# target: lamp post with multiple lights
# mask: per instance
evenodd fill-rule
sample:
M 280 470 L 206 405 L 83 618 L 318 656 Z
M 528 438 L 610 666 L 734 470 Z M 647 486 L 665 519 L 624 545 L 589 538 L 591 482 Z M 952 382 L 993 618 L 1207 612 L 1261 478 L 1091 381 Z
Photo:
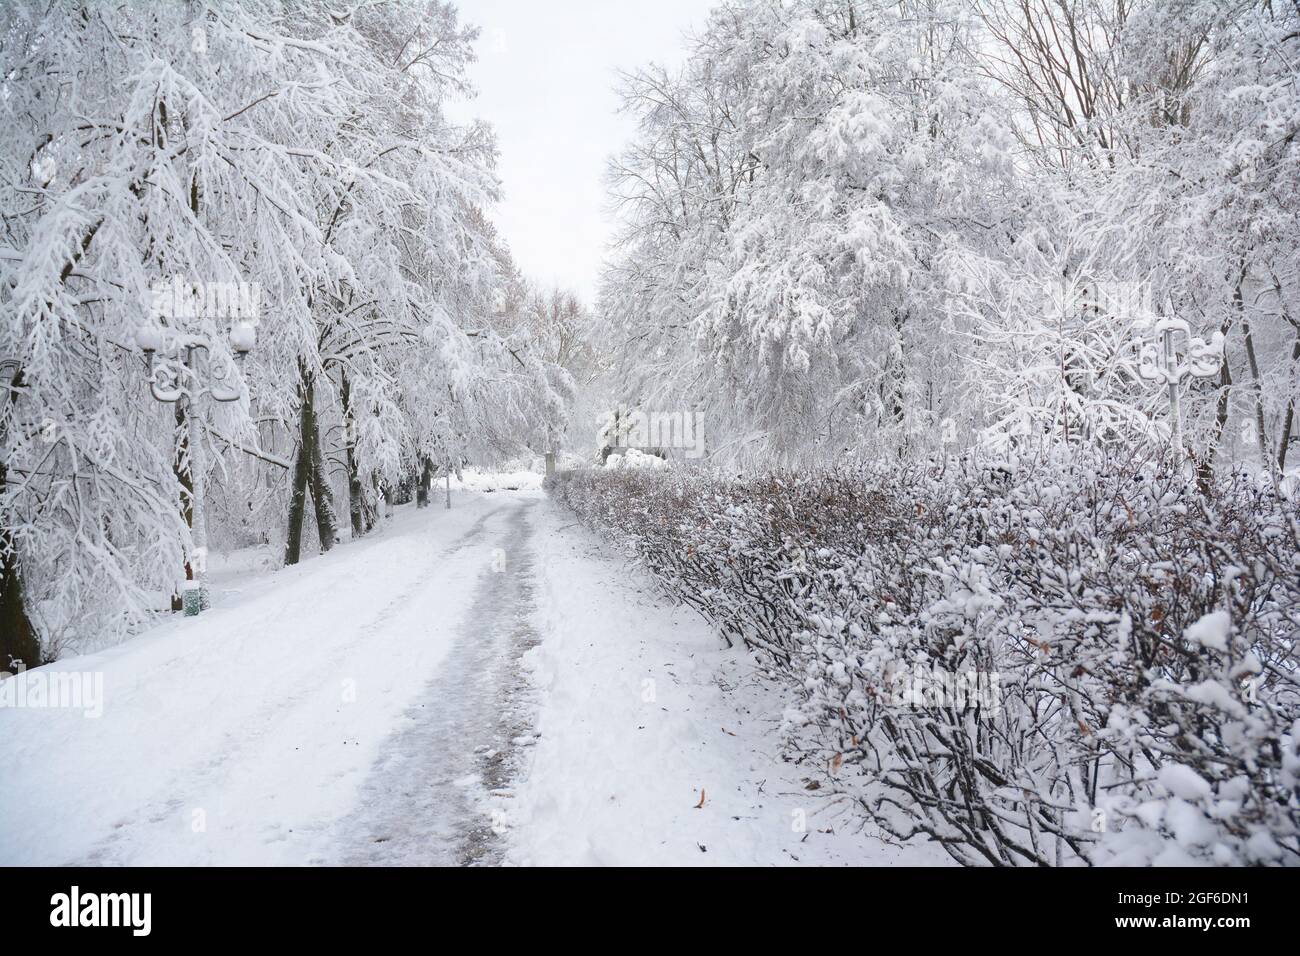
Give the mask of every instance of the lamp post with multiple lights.
M 1192 335 L 1186 321 L 1166 316 L 1157 320 L 1153 328 L 1160 341 L 1142 348 L 1138 372 L 1141 378 L 1167 388 L 1171 439 L 1174 453 L 1178 460 L 1186 459 L 1188 454 L 1183 439 L 1180 391 L 1196 379 L 1208 379 L 1220 374 L 1224 344 L 1222 333 L 1216 333 L 1209 342 Z M 1175 335 L 1182 335 L 1186 342 L 1184 353 L 1179 355 Z M 1172 304 L 1168 305 L 1168 315 L 1173 316 Z
M 191 534 L 193 546 L 189 577 L 183 593 L 183 606 L 186 616 L 194 616 L 207 606 L 206 579 L 207 540 L 205 489 L 205 462 L 201 435 L 205 396 L 221 404 L 239 401 L 245 394 L 240 371 L 244 359 L 256 344 L 256 331 L 250 323 L 239 323 L 230 331 L 230 350 L 236 361 L 230 362 L 225 352 L 214 353 L 206 337 L 180 334 L 155 326 L 144 327 L 137 333 L 136 344 L 145 354 L 147 375 L 152 397 L 160 403 L 180 403 L 188 425 L 187 448 L 191 486 Z

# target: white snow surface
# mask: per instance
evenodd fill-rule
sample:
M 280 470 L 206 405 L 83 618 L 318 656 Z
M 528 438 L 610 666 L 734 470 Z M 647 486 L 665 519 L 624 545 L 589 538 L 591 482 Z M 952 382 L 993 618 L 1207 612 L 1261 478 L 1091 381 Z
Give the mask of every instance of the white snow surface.
M 483 492 L 533 490 L 540 490 L 544 476 L 541 471 L 526 469 L 511 470 L 502 472 L 489 472 L 467 467 L 460 476 L 451 478 L 451 488 Z
M 572 515 L 548 501 L 537 509 L 538 628 L 545 641 L 525 656 L 543 696 L 537 735 L 518 809 L 510 860 L 548 865 L 952 865 L 937 846 L 892 847 L 858 828 L 844 806 L 806 787 L 805 774 L 781 758 L 777 733 L 784 704 L 745 651 L 729 648 L 692 610 L 669 607 L 642 573 L 629 567 L 615 551 L 575 525 Z
M 472 600 L 475 582 L 489 562 L 503 516 L 489 497 L 458 496 L 452 511 L 406 509 L 380 534 L 214 595 L 214 608 L 196 619 L 176 618 L 117 648 L 48 665 L 58 670 L 103 672 L 104 714 L 96 720 L 74 710 L 0 709 L 0 755 L 9 769 L 0 785 L 0 864 L 291 864 L 331 861 L 339 844 L 335 825 L 352 807 L 381 750 L 454 646 L 457 624 Z
M 195 619 L 175 617 L 117 648 L 48 665 L 45 672 L 96 672 L 103 677 L 103 716 L 70 709 L 0 708 L 0 865 L 573 864 L 926 864 L 947 862 L 934 848 L 894 848 L 854 829 L 833 800 L 804 789 L 799 769 L 780 758 L 776 733 L 783 705 L 744 652 L 727 648 L 697 616 L 666 606 L 644 578 L 536 491 L 455 492 L 452 510 L 404 508 L 376 535 L 273 573 L 260 558 L 214 577 L 214 608 Z
M 1228 648 L 1228 640 L 1231 633 L 1231 617 L 1226 611 L 1215 611 L 1202 616 L 1199 620 L 1185 630 L 1184 635 L 1186 639 L 1211 649 L 1226 652 Z
M 657 470 L 667 468 L 668 464 L 666 459 L 646 453 L 637 448 L 633 447 L 611 453 L 603 466 L 608 470 L 627 470 L 646 469 Z

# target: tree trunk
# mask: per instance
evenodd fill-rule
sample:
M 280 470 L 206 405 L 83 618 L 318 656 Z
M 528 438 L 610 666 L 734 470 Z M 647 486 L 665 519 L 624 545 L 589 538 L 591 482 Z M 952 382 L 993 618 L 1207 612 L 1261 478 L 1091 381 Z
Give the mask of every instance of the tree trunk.
M 307 494 L 308 474 L 310 467 L 310 451 L 301 441 L 293 470 L 284 562 L 286 566 L 296 564 L 300 561 L 302 533 Z
M 1197 467 L 1198 481 L 1203 490 L 1207 489 L 1212 481 L 1215 460 L 1228 421 L 1230 406 L 1230 396 L 1233 383 L 1230 369 L 1227 337 L 1232 325 L 1231 316 L 1223 324 L 1220 330 L 1224 339 L 1224 349 L 1221 363 L 1219 389 L 1213 433 L 1208 444 L 1205 455 Z M 1244 299 L 1242 289 L 1245 276 L 1245 267 L 1243 262 L 1235 285 L 1233 299 L 1236 312 L 1241 315 L 1244 311 Z
M 333 494 L 324 464 L 318 428 L 312 440 L 311 468 L 309 474 L 309 484 L 311 489 L 319 538 L 321 553 L 326 553 L 339 543 L 338 522 L 333 500 Z M 315 419 L 312 426 L 316 427 Z
M 1251 327 L 1248 319 L 1243 315 L 1242 324 L 1245 347 L 1255 395 L 1255 413 L 1258 445 L 1260 450 L 1262 463 L 1267 467 L 1272 467 L 1270 444 L 1267 438 L 1263 396 L 1263 389 Z
M 177 401 L 174 406 L 176 430 L 174 465 L 174 474 L 182 490 L 180 505 L 181 514 L 186 526 L 192 530 L 193 526 L 193 487 L 192 476 L 188 463 L 188 440 L 189 430 L 185 403 Z M 174 591 L 171 600 L 171 611 L 180 613 L 183 609 L 183 600 L 180 593 Z M 194 569 L 188 560 L 184 565 L 185 581 L 194 580 Z
M 28 668 L 44 664 L 39 642 L 26 611 L 23 586 L 15 544 L 11 534 L 0 531 L 0 671 L 13 671 L 17 662 Z M 4 481 L 5 467 L 0 463 L 0 484 Z
M 301 557 L 301 541 L 312 462 L 312 440 L 315 433 L 313 404 L 314 390 L 306 369 L 300 361 L 300 408 L 299 441 L 292 478 L 288 528 L 286 538 L 285 565 L 297 564 Z
M 26 667 L 34 667 L 43 663 L 39 641 L 27 613 L 16 543 L 9 530 L 0 530 L 0 670 L 9 671 L 19 661 Z M 0 458 L 0 494 L 4 491 L 7 479 L 7 458 Z M 22 370 L 12 378 L 11 388 L 16 391 L 22 384 Z M 4 446 L 6 436 L 0 431 L 0 447 Z
M 1276 452 L 1277 474 L 1284 477 L 1289 447 L 1296 418 L 1296 383 L 1293 375 L 1291 391 L 1287 403 L 1278 439 Z M 1291 364 L 1293 368 L 1300 364 L 1300 322 L 1291 317 L 1280 282 L 1274 274 L 1273 283 L 1281 311 L 1281 317 L 1294 328 L 1296 333 L 1291 354 Z
M 1293 427 L 1295 422 L 1296 402 L 1294 389 L 1288 401 L 1278 441 L 1277 464 L 1279 474 L 1285 474 L 1286 463 Z M 1293 366 L 1300 364 L 1300 323 L 1296 328 L 1296 336 L 1293 346 L 1291 359 Z
M 176 446 L 174 469 L 176 477 L 183 490 L 181 500 L 182 517 L 194 541 L 194 508 L 195 504 L 193 458 L 190 447 L 191 430 L 189 416 L 193 402 L 177 401 L 175 405 Z M 191 211 L 197 219 L 199 212 L 199 199 L 198 176 L 192 176 L 189 199 Z M 183 596 L 174 592 L 171 599 L 172 612 L 183 612 Z M 184 567 L 185 578 L 187 582 L 195 580 L 196 571 L 191 562 L 186 561 Z M 166 103 L 160 103 L 160 116 L 165 130 Z M 165 133 L 160 138 L 160 145 L 165 139 Z M 202 543 L 206 548 L 206 540 Z
M 359 476 L 359 470 L 355 452 L 355 426 L 352 412 L 349 379 L 345 370 L 341 375 L 341 399 L 345 425 L 346 459 L 350 524 L 353 538 L 359 538 L 369 530 L 363 493 L 363 486 Z
M 300 424 L 299 447 L 293 473 L 289 511 L 289 525 L 286 537 L 285 565 L 295 564 L 300 560 L 302 528 L 307 492 L 311 494 L 322 553 L 328 552 L 338 541 L 336 516 L 334 511 L 332 494 L 324 467 L 319 431 L 314 404 L 314 378 L 306 367 L 300 362 Z
M 416 491 L 417 508 L 422 509 L 428 507 L 429 503 L 431 485 L 435 475 L 435 471 L 432 461 L 427 458 L 421 458 L 422 464 Z
M 312 495 L 321 553 L 327 553 L 338 542 L 337 519 L 321 447 L 320 432 L 314 406 L 314 381 L 309 374 L 304 373 L 302 394 L 304 413 L 302 417 L 303 434 L 302 442 L 309 450 L 308 484 Z

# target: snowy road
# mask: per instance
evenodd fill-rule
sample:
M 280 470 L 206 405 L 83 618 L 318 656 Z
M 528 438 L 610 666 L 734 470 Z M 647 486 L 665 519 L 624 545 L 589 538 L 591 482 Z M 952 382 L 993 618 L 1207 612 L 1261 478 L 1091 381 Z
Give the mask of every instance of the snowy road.
M 6 769 L 0 788 L 0 863 L 183 864 L 289 864 L 344 861 L 454 862 L 492 858 L 497 851 L 474 818 L 475 793 L 498 781 L 508 757 L 487 756 L 499 734 L 511 733 L 511 717 L 494 708 L 495 680 L 510 681 L 510 647 L 528 640 L 517 603 L 526 590 L 525 515 L 535 496 L 458 495 L 455 509 L 403 513 L 380 537 L 351 544 L 218 596 L 216 608 L 196 620 L 175 619 L 115 649 L 51 665 L 55 670 L 103 673 L 104 715 L 95 719 L 73 710 L 0 709 L 0 756 Z
M 361 787 L 359 805 L 339 827 L 332 841 L 331 856 L 345 864 L 440 865 L 501 863 L 503 855 L 506 811 L 492 806 L 512 799 L 521 748 L 532 743 L 532 696 L 520 667 L 520 656 L 539 641 L 533 626 L 531 536 L 527 513 L 536 503 L 515 501 L 492 514 L 508 513 L 488 568 L 481 572 L 470 608 L 457 629 L 453 648 L 417 701 L 403 714 L 401 726 L 384 744 L 378 764 Z
M 0 708 L 0 864 L 440 864 L 890 864 L 943 862 L 937 853 L 893 848 L 852 830 L 840 807 L 807 790 L 799 768 L 783 761 L 776 741 L 781 705 L 744 652 L 726 649 L 697 616 L 665 605 L 646 580 L 539 493 L 459 493 L 453 509 L 403 510 L 382 533 L 281 571 L 249 574 L 216 593 L 216 606 L 198 619 L 175 618 L 113 650 L 60 662 L 42 671 L 102 674 L 103 714 L 93 718 L 71 709 Z

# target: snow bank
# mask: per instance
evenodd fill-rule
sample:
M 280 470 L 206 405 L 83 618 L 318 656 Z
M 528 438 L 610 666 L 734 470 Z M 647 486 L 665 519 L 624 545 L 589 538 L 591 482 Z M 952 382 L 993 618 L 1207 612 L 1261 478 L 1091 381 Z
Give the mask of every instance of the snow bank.
M 501 472 L 488 472 L 475 469 L 465 469 L 460 478 L 452 477 L 451 488 L 477 492 L 524 491 L 541 490 L 544 475 L 542 473 L 530 470 L 521 470 Z
M 810 774 L 782 759 L 771 716 L 782 709 L 780 690 L 759 675 L 753 660 L 743 649 L 725 649 L 706 623 L 688 610 L 666 607 L 647 577 L 624 570 L 622 559 L 578 528 L 553 504 L 538 506 L 536 627 L 544 639 L 527 657 L 533 680 L 543 699 L 538 731 L 513 821 L 514 863 L 549 865 L 876 865 L 948 863 L 941 851 L 928 847 L 898 848 L 858 830 L 845 806 L 826 799 L 826 790 L 809 790 Z

